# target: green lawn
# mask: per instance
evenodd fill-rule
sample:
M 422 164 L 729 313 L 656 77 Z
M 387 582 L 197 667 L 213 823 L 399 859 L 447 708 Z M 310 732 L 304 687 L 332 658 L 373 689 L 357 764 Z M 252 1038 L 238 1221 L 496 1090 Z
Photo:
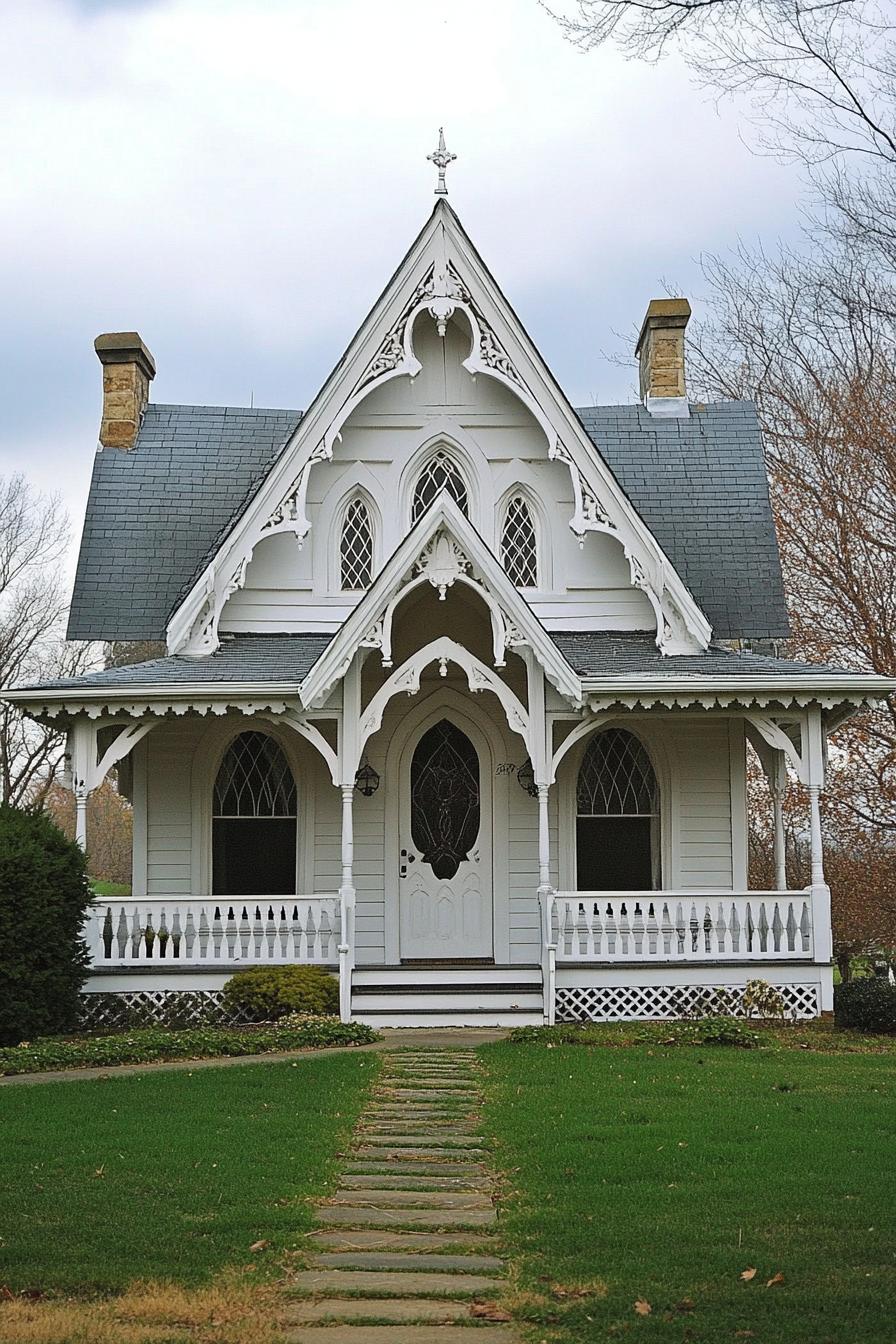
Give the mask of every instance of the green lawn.
M 103 879 L 90 879 L 93 889 L 97 896 L 110 898 L 131 897 L 131 885 L 127 883 L 119 883 Z
M 896 1056 L 682 1047 L 602 1048 L 505 1043 L 483 1049 L 490 1075 L 487 1121 L 506 1180 L 505 1237 L 519 1267 L 517 1309 L 537 1341 L 722 1341 L 748 1339 L 767 1344 L 883 1344 L 896 1336 Z M 638 1300 L 651 1306 L 649 1315 L 634 1310 Z M 739 1275 L 752 1268 L 756 1275 L 746 1283 Z M 784 1281 L 765 1286 L 779 1272 Z
M 135 1279 L 160 1278 L 191 1285 L 208 1282 L 220 1269 L 257 1260 L 260 1271 L 299 1244 L 311 1221 L 307 1197 L 323 1191 L 333 1171 L 333 1158 L 354 1123 L 367 1086 L 379 1065 L 375 1057 L 346 1054 L 288 1064 L 256 1065 L 36 1085 L 0 1088 L 0 1286 L 83 1292 L 119 1290 Z M 253 1258 L 249 1248 L 262 1239 L 271 1247 Z

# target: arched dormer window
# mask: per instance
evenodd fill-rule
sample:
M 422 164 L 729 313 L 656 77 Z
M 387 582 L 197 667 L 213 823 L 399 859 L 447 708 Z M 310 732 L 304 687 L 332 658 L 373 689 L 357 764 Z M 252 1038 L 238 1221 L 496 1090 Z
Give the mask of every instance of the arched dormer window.
M 430 506 L 442 490 L 446 490 L 456 503 L 465 516 L 469 516 L 469 498 L 466 484 L 456 463 L 449 453 L 440 449 L 426 462 L 418 477 L 413 496 L 411 510 L 411 523 L 414 524 Z
M 275 740 L 263 732 L 248 731 L 234 738 L 223 759 L 214 784 L 212 818 L 213 875 L 212 894 L 218 896 L 256 895 L 260 896 L 295 895 L 296 889 L 297 793 L 295 779 L 284 752 Z
M 369 587 L 372 579 L 373 553 L 373 534 L 369 510 L 363 499 L 356 497 L 349 503 L 344 515 L 340 540 L 340 585 L 342 590 L 352 591 L 365 590 Z
M 582 760 L 577 782 L 576 832 L 577 888 L 581 891 L 648 891 L 660 887 L 659 789 L 651 760 L 641 741 L 625 729 L 609 728 L 593 736 Z
M 530 507 L 523 495 L 517 494 L 512 497 L 507 505 L 501 537 L 501 557 L 504 568 L 512 583 L 518 588 L 538 588 L 538 563 L 536 531 Z

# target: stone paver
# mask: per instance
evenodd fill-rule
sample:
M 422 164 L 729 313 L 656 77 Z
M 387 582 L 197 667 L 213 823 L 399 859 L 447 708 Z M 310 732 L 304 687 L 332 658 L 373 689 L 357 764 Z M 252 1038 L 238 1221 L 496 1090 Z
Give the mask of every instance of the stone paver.
M 400 1298 L 380 1299 L 372 1302 L 366 1299 L 348 1298 L 309 1300 L 294 1305 L 283 1315 L 286 1321 L 292 1323 L 312 1323 L 326 1321 L 361 1321 L 375 1319 L 400 1323 L 429 1322 L 448 1323 L 471 1320 L 471 1304 L 469 1298 L 457 1302 L 444 1299 L 412 1298 Z
M 361 1117 L 343 1160 L 339 1187 L 316 1208 L 317 1229 L 307 1238 L 307 1266 L 290 1280 L 301 1300 L 292 1302 L 286 1316 L 289 1344 L 520 1344 L 514 1327 L 489 1323 L 473 1314 L 474 1302 L 500 1299 L 506 1266 L 501 1256 L 488 1145 L 478 1132 L 481 1106 L 476 1057 L 472 1049 L 417 1049 L 387 1054 L 380 1082 Z

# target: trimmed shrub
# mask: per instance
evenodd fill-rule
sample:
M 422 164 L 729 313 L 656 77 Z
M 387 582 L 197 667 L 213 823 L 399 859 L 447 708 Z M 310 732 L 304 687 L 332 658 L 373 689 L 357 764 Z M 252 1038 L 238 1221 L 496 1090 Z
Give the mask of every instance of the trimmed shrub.
M 259 1022 L 274 1022 L 290 1013 L 326 1015 L 339 1014 L 339 982 L 322 967 L 299 965 L 267 967 L 254 967 L 238 972 L 227 981 L 222 991 L 222 1003 L 227 1012 L 243 1014 L 247 1019 Z
M 896 987 L 885 980 L 875 977 L 867 977 L 853 980 L 835 987 L 835 1020 L 838 1027 L 865 1032 L 887 1034 L 896 1033 Z
M 61 832 L 45 812 L 0 805 L 0 1045 L 13 1045 L 36 1036 L 68 1030 L 77 1022 L 79 1009 L 78 994 L 88 974 L 89 955 L 81 934 L 84 915 L 92 895 L 81 847 Z

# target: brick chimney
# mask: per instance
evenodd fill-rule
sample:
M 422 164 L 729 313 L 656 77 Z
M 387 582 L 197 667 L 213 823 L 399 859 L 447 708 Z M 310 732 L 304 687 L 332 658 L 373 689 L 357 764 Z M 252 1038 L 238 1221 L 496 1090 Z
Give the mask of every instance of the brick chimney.
M 149 399 L 149 385 L 156 372 L 154 359 L 138 333 L 134 332 L 104 333 L 96 338 L 95 349 L 103 368 L 103 404 L 99 440 L 101 445 L 128 451 L 134 447 L 144 409 Z
M 688 301 L 682 298 L 653 299 L 649 304 L 635 350 L 640 360 L 640 394 L 650 414 L 661 416 L 689 416 L 685 377 L 684 332 L 692 311 Z

